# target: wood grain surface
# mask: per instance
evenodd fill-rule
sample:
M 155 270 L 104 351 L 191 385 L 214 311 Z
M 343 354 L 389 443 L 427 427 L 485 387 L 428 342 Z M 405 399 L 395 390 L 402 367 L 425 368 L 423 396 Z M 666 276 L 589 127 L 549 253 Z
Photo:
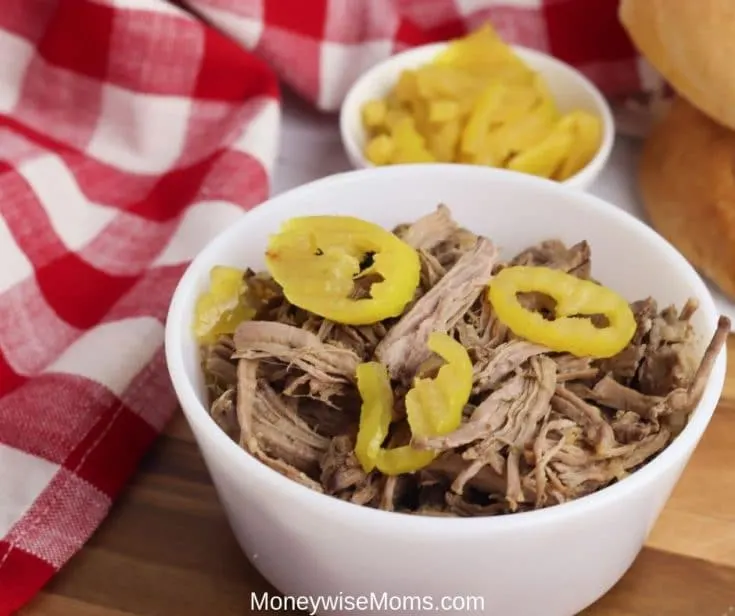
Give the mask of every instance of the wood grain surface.
M 235 543 L 195 443 L 181 414 L 177 416 L 145 461 L 131 485 L 96 534 L 22 614 L 37 616 L 246 616 L 266 613 L 251 610 L 250 592 L 274 591 L 253 569 Z M 724 394 L 711 424 L 641 554 L 625 577 L 598 603 L 584 611 L 584 616 L 735 616 L 735 359 L 731 359 Z M 729 358 L 735 358 L 735 336 L 729 337 Z

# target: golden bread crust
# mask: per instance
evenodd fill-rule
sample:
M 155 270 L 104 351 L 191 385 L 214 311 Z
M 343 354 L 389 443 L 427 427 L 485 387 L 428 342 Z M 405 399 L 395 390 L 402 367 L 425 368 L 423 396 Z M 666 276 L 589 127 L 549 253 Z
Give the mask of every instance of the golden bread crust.
M 619 19 L 639 51 L 682 97 L 715 120 L 735 130 L 735 74 L 732 69 L 735 62 L 735 2 L 731 0 L 620 0 Z
M 735 299 L 735 133 L 721 126 L 679 97 L 674 102 L 668 113 L 655 127 L 645 142 L 639 166 L 639 185 L 645 210 L 654 228 L 674 245 L 701 273 L 712 280 L 730 298 Z

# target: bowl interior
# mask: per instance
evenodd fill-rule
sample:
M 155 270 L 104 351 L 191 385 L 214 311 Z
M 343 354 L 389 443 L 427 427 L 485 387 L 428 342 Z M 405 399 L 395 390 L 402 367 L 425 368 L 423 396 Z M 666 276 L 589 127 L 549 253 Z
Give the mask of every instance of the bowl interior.
M 342 136 L 346 150 L 353 163 L 359 160 L 359 166 L 374 167 L 363 155 L 366 139 L 366 133 L 361 122 L 361 107 L 366 101 L 385 96 L 395 84 L 402 71 L 418 67 L 431 61 L 437 53 L 446 47 L 448 43 L 437 43 L 402 52 L 375 66 L 358 79 L 348 93 L 343 103 L 340 120 Z M 603 123 L 603 141 L 597 156 L 607 155 L 612 145 L 614 134 L 614 124 L 608 104 L 593 84 L 574 68 L 552 57 L 537 51 L 514 45 L 513 50 L 535 71 L 542 76 L 562 112 L 579 109 L 598 115 Z M 565 182 L 569 182 L 575 178 L 570 178 Z
M 283 221 L 296 215 L 338 214 L 359 216 L 388 228 L 415 219 L 432 211 L 440 203 L 447 204 L 458 223 L 495 241 L 505 258 L 543 239 L 558 238 L 569 244 L 587 239 L 591 246 L 593 276 L 631 301 L 652 296 L 662 305 L 674 302 L 679 307 L 692 295 L 701 303 L 692 323 L 702 335 L 700 343 L 704 348 L 716 326 L 717 312 L 712 298 L 700 277 L 674 248 L 647 226 L 621 210 L 594 197 L 556 183 L 500 170 L 458 165 L 409 165 L 351 172 L 327 178 L 280 195 L 246 215 L 209 244 L 186 271 L 175 294 L 167 322 L 166 351 L 173 382 L 189 421 L 220 441 L 223 448 L 237 448 L 208 416 L 197 346 L 190 329 L 196 296 L 207 288 L 210 268 L 218 264 L 263 269 L 263 255 L 269 234 L 276 232 Z M 711 415 L 724 383 L 725 355 L 723 351 L 702 400 L 689 425 L 678 439 L 699 438 Z M 576 504 L 593 499 L 607 491 L 623 489 L 648 471 L 651 464 L 624 481 L 595 495 L 578 500 Z M 654 466 L 675 455 L 676 441 L 653 462 Z M 252 465 L 255 461 L 240 451 L 237 464 Z M 528 514 L 547 514 L 555 508 Z

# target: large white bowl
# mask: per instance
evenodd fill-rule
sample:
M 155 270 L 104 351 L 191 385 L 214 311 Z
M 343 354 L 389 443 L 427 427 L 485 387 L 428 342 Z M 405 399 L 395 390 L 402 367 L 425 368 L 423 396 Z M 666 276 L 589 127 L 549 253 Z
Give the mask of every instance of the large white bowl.
M 601 119 L 603 131 L 602 142 L 595 157 L 579 172 L 561 183 L 580 189 L 586 190 L 596 179 L 608 161 L 614 143 L 615 127 L 611 110 L 605 98 L 592 82 L 572 66 L 542 52 L 519 46 L 511 46 L 517 55 L 533 70 L 539 73 L 545 80 L 560 109 L 565 112 L 580 109 L 595 114 Z M 416 47 L 392 56 L 370 68 L 352 85 L 340 108 L 340 129 L 343 146 L 352 166 L 358 169 L 375 167 L 363 154 L 367 136 L 361 121 L 361 107 L 367 101 L 385 96 L 395 84 L 402 71 L 419 67 L 430 61 L 449 44 L 443 42 Z
M 317 181 L 281 195 L 253 210 L 215 239 L 189 266 L 174 295 L 166 326 L 166 357 L 175 389 L 238 541 L 256 568 L 279 590 L 289 596 L 343 598 L 343 608 L 320 613 L 350 613 L 346 598 L 364 597 L 360 614 L 378 614 L 380 605 L 369 601 L 385 596 L 394 608 L 404 600 L 403 614 L 419 613 L 407 597 L 429 597 L 436 609 L 448 614 L 486 613 L 507 616 L 572 616 L 604 594 L 631 565 L 708 424 L 723 388 L 726 360 L 723 352 L 689 424 L 674 442 L 647 466 L 615 485 L 573 502 L 527 513 L 472 519 L 421 517 L 366 508 L 317 493 L 276 473 L 240 449 L 209 417 L 191 325 L 196 296 L 207 287 L 209 269 L 218 264 L 263 269 L 266 240 L 289 217 L 317 213 L 356 215 L 388 227 L 414 220 L 445 202 L 461 225 L 490 237 L 509 255 L 552 235 L 570 243 L 585 239 L 591 244 L 594 276 L 632 300 L 652 295 L 662 304 L 697 297 L 701 306 L 693 320 L 705 345 L 714 330 L 718 316 L 712 298 L 697 273 L 671 245 L 637 219 L 591 195 L 545 180 L 503 171 L 456 165 L 413 165 L 352 172 Z M 469 597 L 483 597 L 485 610 L 473 611 L 463 600 Z

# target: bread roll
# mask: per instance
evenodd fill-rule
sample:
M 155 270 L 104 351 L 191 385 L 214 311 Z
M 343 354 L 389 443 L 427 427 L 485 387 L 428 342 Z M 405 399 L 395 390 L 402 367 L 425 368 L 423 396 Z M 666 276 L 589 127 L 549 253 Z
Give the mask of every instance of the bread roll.
M 639 184 L 645 210 L 654 228 L 674 245 L 705 276 L 711 279 L 730 299 L 735 299 L 735 133 L 713 121 L 680 97 L 676 97 L 666 116 L 655 126 L 644 144 L 639 170 Z
M 735 129 L 735 73 L 732 68 L 735 61 L 735 0 L 620 0 L 619 19 L 639 51 L 679 94 L 706 114 L 726 126 Z

